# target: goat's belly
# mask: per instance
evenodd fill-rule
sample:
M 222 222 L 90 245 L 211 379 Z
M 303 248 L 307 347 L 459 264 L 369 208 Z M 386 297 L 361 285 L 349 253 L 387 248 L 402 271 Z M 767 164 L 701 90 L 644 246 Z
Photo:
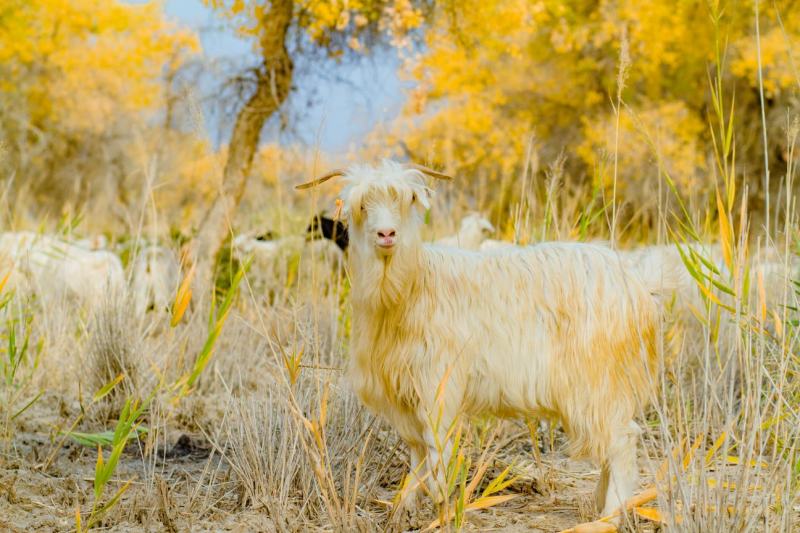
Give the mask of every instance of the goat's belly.
M 465 404 L 470 414 L 476 415 L 489 414 L 506 418 L 513 418 L 549 414 L 551 409 L 546 400 L 547 381 L 546 360 L 529 353 L 516 356 L 497 357 L 483 360 L 468 377 L 468 384 L 465 394 Z

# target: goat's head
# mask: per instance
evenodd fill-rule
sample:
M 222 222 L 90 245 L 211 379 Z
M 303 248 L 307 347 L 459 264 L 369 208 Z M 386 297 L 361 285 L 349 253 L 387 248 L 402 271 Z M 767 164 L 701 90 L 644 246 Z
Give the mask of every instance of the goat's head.
M 465 233 L 473 234 L 481 238 L 482 240 L 491 236 L 495 232 L 495 228 L 481 213 L 470 213 L 463 218 L 461 223 L 460 232 Z
M 431 189 L 425 185 L 423 175 L 427 174 L 440 179 L 450 179 L 449 177 L 426 168 L 413 165 L 404 165 L 390 161 L 384 161 L 379 166 L 358 165 L 343 171 L 336 171 L 297 188 L 306 188 L 322 182 L 335 176 L 343 176 L 346 186 L 342 193 L 344 208 L 349 224 L 349 235 L 351 246 L 359 253 L 366 254 L 370 253 L 382 258 L 392 256 L 400 250 L 416 246 L 421 242 L 420 231 L 424 210 L 430 207 Z

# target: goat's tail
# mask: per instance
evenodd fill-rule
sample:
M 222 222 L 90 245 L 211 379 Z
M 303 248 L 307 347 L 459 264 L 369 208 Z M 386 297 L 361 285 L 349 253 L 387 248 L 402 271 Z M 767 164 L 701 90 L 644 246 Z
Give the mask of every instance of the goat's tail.
M 664 297 L 669 298 L 676 293 L 681 294 L 688 292 L 693 292 L 696 284 L 688 272 L 684 265 L 664 265 L 661 269 L 643 268 L 638 269 L 639 273 L 650 293 L 660 298 Z
M 644 284 L 648 291 L 660 300 L 669 299 L 676 295 L 685 297 L 694 293 L 696 284 L 687 269 L 676 249 L 651 250 L 640 253 L 625 254 L 622 259 L 625 268 L 637 275 Z

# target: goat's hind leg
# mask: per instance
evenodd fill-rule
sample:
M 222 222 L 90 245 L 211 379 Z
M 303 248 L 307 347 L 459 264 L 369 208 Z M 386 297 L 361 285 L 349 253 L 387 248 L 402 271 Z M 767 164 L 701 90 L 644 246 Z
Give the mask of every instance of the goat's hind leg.
M 641 429 L 632 421 L 613 432 L 607 455 L 603 462 L 597 498 L 598 503 L 601 503 L 600 492 L 604 483 L 606 488 L 603 500 L 602 515 L 607 516 L 620 507 L 633 495 L 638 486 L 637 443 Z

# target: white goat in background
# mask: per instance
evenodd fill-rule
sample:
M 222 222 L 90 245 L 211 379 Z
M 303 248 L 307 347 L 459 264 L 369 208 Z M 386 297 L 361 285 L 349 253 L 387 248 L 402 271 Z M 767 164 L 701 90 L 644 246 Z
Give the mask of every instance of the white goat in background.
M 232 255 L 241 265 L 250 258 L 251 262 L 247 277 L 248 281 L 256 292 L 270 291 L 285 287 L 291 268 L 301 269 L 305 274 L 316 266 L 322 268 L 321 272 L 340 267 L 344 262 L 344 254 L 336 243 L 326 238 L 308 240 L 304 237 L 291 235 L 275 239 L 260 239 L 247 232 L 236 236 L 232 241 Z
M 298 188 L 311 187 L 341 174 L 347 186 L 342 193 L 349 222 L 352 325 L 349 371 L 355 390 L 365 404 L 390 422 L 410 448 L 412 478 L 419 484 L 423 478 L 436 499 L 444 498 L 444 469 L 452 449 L 446 433 L 457 416 L 490 414 L 505 417 L 540 415 L 560 419 L 571 441 L 571 452 L 592 458 L 602 467 L 596 504 L 606 515 L 631 496 L 637 487 L 637 440 L 640 431 L 633 418 L 650 398 L 657 365 L 655 338 L 660 316 L 655 299 L 641 278 L 622 269 L 620 260 L 611 250 L 597 245 L 558 243 L 516 248 L 502 253 L 480 253 L 421 243 L 421 226 L 431 193 L 423 180 L 423 173 L 442 178 L 447 177 L 422 167 L 409 168 L 387 160 L 377 167 L 355 166 L 346 171 L 335 171 Z M 423 468 L 432 475 L 420 475 Z
M 629 267 L 637 270 L 650 286 L 657 287 L 663 286 L 670 287 L 675 297 L 675 304 L 681 313 L 688 314 L 693 306 L 696 313 L 703 309 L 703 299 L 696 280 L 692 276 L 686 266 L 677 245 L 673 244 L 645 246 L 634 250 L 619 252 Z M 776 248 L 768 246 L 755 251 L 749 259 L 750 292 L 748 296 L 751 306 L 756 305 L 759 299 L 759 284 L 763 286 L 766 306 L 772 307 L 782 304 L 784 295 L 788 288 L 790 296 L 793 291 L 787 285 L 790 280 L 797 277 L 799 265 L 793 255 L 787 261 Z M 731 274 L 723 258 L 722 247 L 718 244 L 691 243 L 680 247 L 688 258 L 693 254 L 702 258 L 719 271 L 718 277 L 722 283 L 728 283 Z M 711 276 L 710 268 L 700 260 L 695 260 L 698 269 Z M 729 300 L 729 296 L 713 288 L 709 288 L 723 301 Z
M 64 241 L 57 237 L 24 231 L 3 233 L 0 237 L 0 260 L 4 273 L 12 272 L 13 285 L 25 280 L 41 299 L 58 298 L 66 298 L 94 305 L 109 292 L 117 293 L 125 289 L 124 273 L 121 262 L 116 255 L 108 251 L 91 251 Z
M 131 285 L 136 310 L 140 315 L 152 310 L 160 312 L 167 312 L 180 282 L 180 265 L 176 253 L 171 249 L 155 245 L 148 245 L 141 249 L 136 256 L 133 263 Z
M 437 240 L 436 244 L 456 247 L 468 250 L 478 250 L 484 241 L 494 233 L 495 229 L 491 222 L 479 213 L 470 213 L 462 219 L 458 232 L 454 235 Z

